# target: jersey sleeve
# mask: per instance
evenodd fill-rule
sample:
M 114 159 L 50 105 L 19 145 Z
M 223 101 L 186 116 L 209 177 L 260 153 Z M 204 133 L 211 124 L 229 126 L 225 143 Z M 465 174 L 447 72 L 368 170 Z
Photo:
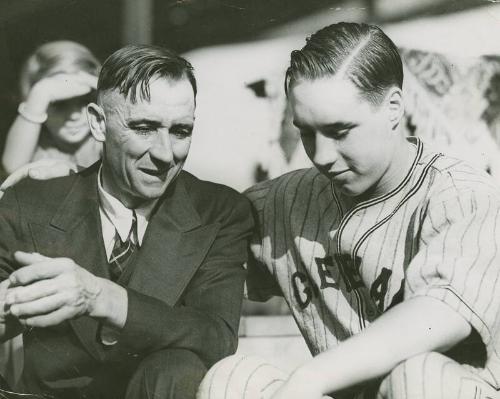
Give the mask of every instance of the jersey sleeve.
M 255 223 L 252 238 L 250 243 L 248 260 L 246 265 L 247 269 L 247 277 L 245 287 L 245 295 L 247 299 L 262 302 L 269 300 L 272 296 L 282 296 L 282 292 L 278 285 L 276 280 L 268 268 L 264 256 L 264 243 L 266 219 L 266 209 L 267 197 L 269 192 L 270 182 L 266 182 L 252 187 L 244 193 L 250 199 Z
M 486 189 L 481 185 L 463 190 L 452 185 L 432 196 L 422 212 L 417 253 L 406 270 L 405 299 L 418 296 L 426 296 L 433 297 L 445 303 L 467 320 L 479 334 L 486 347 L 488 356 L 488 381 L 498 387 L 499 383 L 493 375 L 500 376 L 500 319 L 500 195 L 495 189 Z

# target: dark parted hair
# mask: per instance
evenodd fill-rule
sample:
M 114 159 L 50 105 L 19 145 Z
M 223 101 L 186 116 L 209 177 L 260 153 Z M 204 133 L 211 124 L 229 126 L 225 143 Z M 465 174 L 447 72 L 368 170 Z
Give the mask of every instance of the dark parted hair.
M 130 95 L 131 102 L 136 103 L 138 94 L 141 99 L 149 100 L 150 96 L 149 83 L 152 78 L 158 76 L 176 81 L 184 79 L 188 79 L 193 89 L 195 97 L 197 93 L 197 87 L 192 65 L 187 60 L 170 50 L 162 47 L 149 45 L 128 45 L 116 51 L 107 58 L 103 65 L 99 76 L 97 90 L 98 93 L 108 90 L 117 90 L 126 97 Z
M 380 104 L 386 93 L 387 89 L 394 86 L 402 88 L 403 82 L 403 67 L 401 58 L 396 46 L 392 41 L 379 27 L 362 23 L 356 23 L 340 22 L 321 29 L 306 39 L 306 45 L 300 50 L 296 50 L 291 53 L 290 65 L 286 73 L 285 82 L 285 90 L 287 94 L 292 84 L 301 80 L 313 80 L 340 74 L 349 80 L 357 87 L 364 98 L 373 104 Z

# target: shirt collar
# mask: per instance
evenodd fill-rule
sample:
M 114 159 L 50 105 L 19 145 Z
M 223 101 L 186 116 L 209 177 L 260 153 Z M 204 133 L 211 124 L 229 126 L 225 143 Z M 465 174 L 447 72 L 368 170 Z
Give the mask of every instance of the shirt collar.
M 137 219 L 137 227 L 138 245 L 142 245 L 142 241 L 153 210 L 158 200 L 156 199 L 148 202 L 144 205 L 135 209 L 129 209 L 119 200 L 104 189 L 102 185 L 102 164 L 98 173 L 98 192 L 101 208 L 118 233 L 122 241 L 127 240 L 132 226 L 133 215 L 133 211 L 135 211 Z

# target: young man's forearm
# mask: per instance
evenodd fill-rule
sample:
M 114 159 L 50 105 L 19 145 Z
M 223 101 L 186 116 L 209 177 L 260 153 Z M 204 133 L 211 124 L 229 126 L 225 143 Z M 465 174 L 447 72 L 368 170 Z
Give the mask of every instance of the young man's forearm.
M 295 371 L 287 383 L 293 384 L 306 382 L 311 385 L 316 385 L 323 394 L 335 392 L 387 374 L 401 362 L 421 353 L 434 351 L 443 352 L 457 344 L 468 336 L 471 331 L 471 326 L 464 318 L 445 304 L 433 298 L 427 297 L 418 297 L 403 302 L 384 314 L 365 330 L 357 335 L 342 343 L 337 347 L 321 354 Z

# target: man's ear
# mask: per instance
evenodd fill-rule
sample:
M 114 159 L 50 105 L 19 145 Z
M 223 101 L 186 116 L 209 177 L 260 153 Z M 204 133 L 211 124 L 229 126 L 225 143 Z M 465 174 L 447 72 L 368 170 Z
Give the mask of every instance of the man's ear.
M 87 117 L 90 129 L 93 136 L 97 141 L 101 142 L 105 142 L 106 124 L 106 118 L 103 109 L 98 105 L 94 103 L 87 104 Z
M 404 103 L 401 89 L 397 87 L 392 87 L 389 91 L 386 97 L 388 114 L 388 117 L 391 129 L 394 130 L 398 127 L 404 115 Z

